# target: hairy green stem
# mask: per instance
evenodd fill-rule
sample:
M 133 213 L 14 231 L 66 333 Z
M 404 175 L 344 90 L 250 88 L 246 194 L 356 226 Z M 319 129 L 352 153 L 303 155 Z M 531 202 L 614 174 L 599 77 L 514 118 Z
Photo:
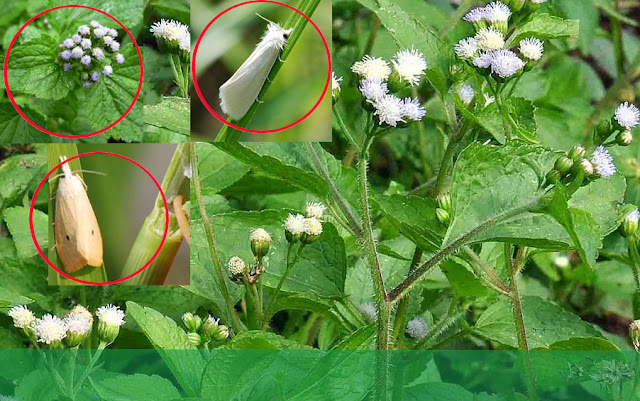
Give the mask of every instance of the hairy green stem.
M 625 59 L 623 45 L 623 36 L 621 24 L 620 20 L 616 16 L 610 15 L 609 19 L 611 25 L 612 43 L 613 41 L 615 59 L 617 72 L 617 76 L 619 77 L 623 76 L 625 71 L 624 64 Z M 619 11 L 620 5 L 620 0 L 615 0 L 615 7 L 617 11 Z
M 637 288 L 635 296 L 633 303 L 634 319 L 640 319 L 640 256 L 639 254 L 635 236 L 630 236 L 626 238 L 629 251 L 629 255 L 631 259 L 632 263 L 632 267 L 636 283 Z
M 360 152 L 360 147 L 354 136 L 353 136 L 348 128 L 345 123 L 338 108 L 337 109 L 336 104 L 332 105 L 333 116 L 338 124 L 343 134 L 346 136 L 352 146 L 353 145 Z
M 510 296 L 510 291 L 508 285 L 501 280 L 494 270 L 489 267 L 469 246 L 464 246 L 464 251 L 471 257 L 473 261 L 470 265 L 478 278 L 488 286 L 498 292 L 504 295 Z M 477 265 L 481 268 L 482 272 L 478 269 Z M 483 271 L 488 277 L 488 278 L 482 273 Z
M 219 283 L 221 293 L 224 299 L 227 310 L 231 320 L 230 324 L 237 333 L 246 329 L 236 314 L 234 308 L 234 304 L 231 298 L 227 284 L 227 279 L 224 273 L 217 251 L 212 225 L 206 210 L 202 196 L 202 192 L 198 169 L 199 167 L 197 152 L 197 144 L 193 141 L 190 145 L 192 164 L 192 171 L 194 190 L 208 244 L 211 258 L 214 266 L 214 270 Z
M 406 315 L 409 304 L 409 298 L 407 296 L 398 302 L 394 323 L 393 330 L 394 341 L 396 345 L 396 349 L 402 349 L 404 337 L 404 333 L 407 321 L 407 317 Z M 423 254 L 423 251 L 416 246 L 409 269 L 409 273 L 413 272 L 419 264 Z
M 269 306 L 266 313 L 264 315 L 264 319 L 263 323 L 267 324 L 271 317 L 274 310 L 277 306 L 278 297 L 286 279 L 295 265 L 298 261 L 306 244 L 305 243 L 301 243 L 292 260 L 291 261 L 290 255 L 293 248 L 293 244 L 289 243 L 287 253 L 287 257 L 286 259 L 287 263 L 285 271 L 278 283 L 274 292 L 274 293 L 269 302 Z

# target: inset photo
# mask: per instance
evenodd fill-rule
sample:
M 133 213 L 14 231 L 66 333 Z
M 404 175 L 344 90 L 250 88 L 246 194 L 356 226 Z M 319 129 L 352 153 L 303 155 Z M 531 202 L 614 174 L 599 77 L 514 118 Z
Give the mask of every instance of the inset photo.
M 192 138 L 199 141 L 331 141 L 330 71 L 330 56 L 328 42 L 331 24 L 331 2 L 326 0 L 278 3 L 257 1 L 253 2 L 192 0 L 191 4 L 194 39 L 194 88 L 198 98 L 192 101 Z
M 50 285 L 103 284 L 146 285 L 189 284 L 189 205 L 190 165 L 188 146 L 167 144 L 145 145 L 116 144 L 102 145 L 66 145 L 49 145 L 48 154 L 49 173 L 35 199 L 48 199 L 48 230 L 42 230 L 42 220 L 32 222 L 36 233 L 48 232 L 48 249 L 40 247 L 50 267 L 48 279 Z M 39 245 L 47 243 L 36 234 Z

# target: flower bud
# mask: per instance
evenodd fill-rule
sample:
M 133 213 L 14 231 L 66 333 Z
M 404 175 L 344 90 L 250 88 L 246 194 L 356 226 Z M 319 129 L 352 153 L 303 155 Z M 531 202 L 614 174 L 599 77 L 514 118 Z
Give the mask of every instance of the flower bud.
M 545 185 L 552 185 L 559 181 L 561 177 L 561 173 L 557 170 L 552 170 L 547 173 L 545 180 L 546 178 Z
M 436 198 L 436 201 L 437 207 L 443 209 L 449 213 L 453 212 L 452 211 L 452 203 L 451 196 L 449 193 L 445 193 L 440 195 Z
M 197 333 L 193 332 L 189 332 L 187 335 L 188 340 L 197 347 L 198 345 L 199 347 L 202 343 L 202 339 L 201 336 Z
M 580 166 L 582 170 L 586 176 L 590 176 L 594 174 L 595 170 L 593 164 L 587 159 L 582 159 L 580 162 Z
M 524 6 L 526 2 L 525 0 L 511 0 L 509 4 L 508 4 L 511 9 L 514 13 L 521 11 Z
M 640 212 L 636 209 L 626 215 L 623 219 L 620 229 L 621 234 L 625 237 L 632 236 L 637 232 L 638 228 L 638 222 L 640 218 Z
M 442 224 L 447 225 L 450 223 L 450 214 L 445 210 L 440 208 L 436 208 L 436 216 L 437 218 Z
M 596 129 L 596 133 L 598 137 L 603 139 L 607 138 L 611 134 L 613 130 L 612 125 L 612 121 L 615 121 L 613 117 L 611 122 L 608 120 L 602 121 L 597 125 Z
M 253 253 L 256 258 L 261 259 L 268 253 L 271 243 L 271 239 L 270 235 L 267 231 L 262 228 L 257 228 L 252 231 L 250 235 L 251 247 Z
M 247 268 L 245 262 L 239 256 L 234 256 L 228 260 L 228 268 L 232 281 L 236 283 L 243 283 L 245 274 L 247 273 Z
M 109 304 L 109 305 L 100 307 L 95 311 L 99 321 L 98 326 L 98 336 L 99 340 L 108 344 L 112 343 L 118 336 L 120 327 L 125 323 L 124 318 L 125 316 L 123 311 L 116 306 Z
M 636 320 L 630 324 L 629 329 L 629 334 L 633 345 L 636 351 L 640 351 L 640 320 Z
M 188 312 L 184 314 L 183 314 L 182 318 L 186 328 L 187 328 L 189 332 L 197 332 L 201 326 L 202 322 L 202 319 L 197 315 L 195 315 L 189 312 Z
M 202 327 L 202 333 L 205 341 L 209 341 L 214 338 L 217 342 L 227 338 L 229 334 L 229 331 L 227 326 L 219 324 L 219 319 L 214 318 L 213 316 L 209 316 L 205 321 Z
M 304 218 L 304 232 L 301 238 L 301 241 L 306 244 L 309 244 L 317 240 L 322 233 L 323 229 L 322 223 L 316 218 L 314 217 Z
M 64 340 L 65 344 L 69 347 L 74 347 L 78 345 L 86 339 L 89 335 L 91 331 L 91 326 L 88 320 L 84 317 L 79 314 L 72 314 L 74 315 L 67 316 L 64 320 L 67 327 L 67 334 Z
M 568 156 L 574 163 L 578 163 L 584 158 L 587 153 L 586 149 L 582 146 L 580 145 L 576 145 L 569 151 Z
M 573 160 L 568 157 L 564 156 L 562 156 L 556 160 L 555 167 L 555 168 L 560 174 L 562 176 L 566 175 L 570 170 L 573 165 Z
M 229 334 L 229 328 L 225 325 L 219 325 L 217 331 L 213 333 L 213 338 L 217 341 L 222 341 L 228 338 Z
M 617 135 L 616 140 L 617 144 L 621 146 L 629 146 L 633 141 L 633 137 L 632 133 L 628 130 L 624 130 Z
M 284 223 L 285 231 L 285 236 L 288 242 L 293 243 L 299 241 L 304 233 L 304 223 L 305 217 L 300 214 L 289 214 L 287 218 Z M 309 209 L 309 206 L 306 207 Z

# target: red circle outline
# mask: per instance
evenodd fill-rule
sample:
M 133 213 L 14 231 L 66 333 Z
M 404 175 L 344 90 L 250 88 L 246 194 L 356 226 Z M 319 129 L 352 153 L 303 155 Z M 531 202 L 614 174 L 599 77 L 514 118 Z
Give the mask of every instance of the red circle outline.
M 5 57 L 3 74 L 5 87 L 8 96 L 15 109 L 20 115 L 24 119 L 35 128 L 50 135 L 65 138 L 83 138 L 97 135 L 110 129 L 124 119 L 134 106 L 140 94 L 143 83 L 143 62 L 141 52 L 133 36 L 127 28 L 118 20 L 109 14 L 96 8 L 80 5 L 67 5 L 60 6 L 43 11 L 30 19 L 21 27 L 13 38 L 7 50 Z M 110 125 L 98 131 L 89 134 L 77 135 L 69 135 L 56 133 L 39 126 L 26 116 L 15 102 L 9 86 L 7 70 L 10 53 L 15 42 L 23 30 L 32 22 L 39 17 L 51 11 L 70 7 L 84 8 L 99 12 L 107 16 L 116 22 L 124 29 L 131 39 L 138 53 L 140 66 L 140 74 L 139 87 L 131 105 L 120 118 Z
M 57 165 L 50 171 L 45 176 L 39 184 L 33 195 L 30 207 L 29 216 L 29 222 L 32 239 L 39 253 L 48 265 L 60 274 L 69 279 L 83 284 L 94 285 L 107 285 L 119 283 L 135 276 L 140 273 L 149 266 L 159 253 L 166 239 L 169 226 L 169 216 L 168 207 L 164 192 L 162 190 L 160 185 L 150 172 L 137 162 L 125 156 L 119 154 L 108 152 L 89 152 L 74 156 L 63 161 Z M 64 164 L 70 161 L 82 157 L 91 155 L 105 155 L 118 157 L 126 160 L 134 164 L 145 172 L 152 180 L 160 192 L 165 208 L 165 230 L 162 240 L 158 249 L 147 263 L 137 271 L 126 277 L 116 280 L 104 282 L 94 282 L 82 280 L 74 277 L 64 272 L 57 267 L 45 256 L 36 239 L 33 223 L 33 216 L 34 208 L 38 193 L 51 174 Z
M 327 92 L 331 81 L 331 74 L 332 66 L 330 49 L 324 36 L 316 24 L 306 15 L 297 9 L 289 5 L 277 1 L 269 0 L 253 0 L 240 3 L 230 7 L 220 13 L 204 28 L 195 45 L 192 57 L 192 71 L 194 87 L 201 101 L 207 110 L 215 116 L 220 121 L 228 126 L 247 133 L 264 134 L 282 131 L 292 127 L 298 124 L 307 118 L 320 104 Z M 296 121 L 290 124 L 280 128 L 267 130 L 254 130 L 241 127 L 226 120 L 216 113 L 204 98 L 199 87 L 195 71 L 195 65 L 197 52 L 201 41 L 204 35 L 211 25 L 221 16 L 227 12 L 237 7 L 253 3 L 272 3 L 284 6 L 300 14 L 312 24 L 320 36 L 324 44 L 327 53 L 328 67 L 328 71 L 327 80 L 321 96 L 312 108 L 306 114 Z

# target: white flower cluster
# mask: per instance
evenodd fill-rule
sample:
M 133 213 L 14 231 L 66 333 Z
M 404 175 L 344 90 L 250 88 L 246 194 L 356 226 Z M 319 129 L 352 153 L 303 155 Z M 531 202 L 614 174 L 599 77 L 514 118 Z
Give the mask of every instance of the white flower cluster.
M 417 98 L 400 98 L 389 92 L 388 82 L 389 76 L 396 77 L 402 83 L 417 86 L 425 74 L 427 63 L 423 55 L 419 51 L 413 50 L 402 50 L 396 53 L 392 60 L 392 64 L 394 68 L 393 76 L 389 64 L 384 59 L 366 56 L 351 67 L 352 71 L 362 78 L 359 89 L 366 101 L 373 106 L 373 113 L 378 119 L 380 125 L 386 124 L 395 127 L 400 123 L 407 123 L 413 121 L 420 121 L 426 115 L 426 111 Z
M 305 215 L 299 214 L 289 214 L 284 223 L 285 232 L 289 241 L 295 242 L 299 239 L 306 240 L 312 240 L 321 235 L 323 231 L 323 227 L 322 223 L 326 207 L 324 204 L 317 202 L 309 202 L 306 206 Z
M 604 146 L 599 146 L 593 153 L 591 161 L 593 168 L 595 173 L 604 178 L 611 178 L 616 172 L 616 167 L 614 163 L 613 158 Z
M 101 75 L 108 76 L 114 72 L 111 63 L 123 64 L 125 60 L 124 56 L 119 52 L 121 43 L 117 41 L 118 34 L 117 30 L 103 26 L 98 22 L 94 20 L 88 25 L 81 25 L 73 36 L 64 40 L 58 47 L 61 51 L 58 56 L 63 62 L 64 71 L 78 70 L 84 87 L 89 87 L 94 83 L 100 80 Z
M 177 21 L 161 19 L 159 22 L 156 22 L 151 26 L 150 31 L 155 37 L 161 46 L 165 46 L 170 49 L 178 50 L 184 57 L 188 59 L 191 47 L 191 40 L 189 28 L 188 26 Z
M 473 23 L 477 30 L 475 36 L 462 39 L 454 47 L 455 53 L 460 59 L 481 70 L 488 68 L 495 78 L 507 79 L 521 72 L 528 62 L 534 62 L 540 59 L 544 52 L 544 44 L 540 39 L 531 37 L 523 39 L 518 44 L 518 55 L 515 51 L 505 48 L 506 43 L 504 35 L 511 13 L 510 7 L 499 1 L 494 1 L 486 6 L 473 9 L 465 15 L 464 20 Z
M 630 130 L 636 127 L 640 122 L 640 112 L 636 106 L 627 102 L 624 102 L 616 109 L 614 117 L 617 123 L 626 130 Z
M 424 318 L 418 317 L 420 318 L 415 318 L 411 320 L 407 323 L 406 332 L 410 337 L 419 340 L 423 339 L 427 335 L 428 331 L 428 325 Z
M 340 84 L 344 78 L 336 76 L 335 72 L 332 71 L 332 87 L 331 85 L 332 93 L 332 98 L 334 98 L 339 94 L 341 89 Z

